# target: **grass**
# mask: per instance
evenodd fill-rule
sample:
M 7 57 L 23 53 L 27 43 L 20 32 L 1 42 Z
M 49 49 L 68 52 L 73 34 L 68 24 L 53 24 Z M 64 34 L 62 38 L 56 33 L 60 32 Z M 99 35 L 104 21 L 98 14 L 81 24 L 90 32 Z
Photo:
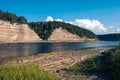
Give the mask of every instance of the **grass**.
M 30 64 L 17 65 L 3 64 L 5 65 L 1 65 L 0 68 L 0 80 L 57 80 L 55 76 L 52 74 L 48 73 L 48 72 L 41 69 L 38 65 Z
M 74 65 L 70 67 L 69 66 L 68 71 L 72 71 L 72 72 L 76 71 L 80 69 L 80 66 Z

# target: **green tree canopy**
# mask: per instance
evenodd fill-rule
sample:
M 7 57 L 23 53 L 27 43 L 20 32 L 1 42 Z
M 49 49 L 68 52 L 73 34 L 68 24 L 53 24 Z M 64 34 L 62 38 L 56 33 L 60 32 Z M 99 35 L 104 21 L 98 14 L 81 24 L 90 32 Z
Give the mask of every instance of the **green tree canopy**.
M 9 21 L 11 22 L 9 23 L 27 23 L 27 22 L 26 18 L 22 16 L 18 16 L 15 14 L 8 12 L 3 12 L 1 9 L 0 11 L 0 20 Z

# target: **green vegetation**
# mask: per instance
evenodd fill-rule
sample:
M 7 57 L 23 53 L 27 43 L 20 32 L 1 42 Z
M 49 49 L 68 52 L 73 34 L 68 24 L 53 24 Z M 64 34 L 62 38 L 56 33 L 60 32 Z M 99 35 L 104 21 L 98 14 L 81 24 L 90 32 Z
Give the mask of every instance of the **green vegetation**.
M 110 50 L 104 53 L 103 56 L 104 54 L 106 64 L 107 64 L 105 69 L 108 73 L 108 74 L 112 79 L 116 80 L 120 80 L 120 44 L 115 48 L 117 49 Z
M 99 60 L 96 60 L 91 58 L 86 60 L 82 63 L 82 68 L 81 66 L 82 70 L 82 71 L 86 72 L 92 74 L 90 73 L 95 73 L 101 71 L 101 65 L 100 67 L 99 63 L 100 65 Z
M 19 65 L 12 65 L 8 64 L 10 65 L 7 64 L 5 65 L 1 65 L 0 68 L 0 80 L 57 80 L 55 76 L 47 72 L 42 70 L 38 65 L 30 64 L 24 65 L 26 64 L 22 65 L 17 66 Z
M 74 65 L 70 67 L 69 66 L 68 71 L 72 71 L 72 72 L 76 71 L 80 69 L 80 67 L 76 65 Z
M 120 39 L 120 33 L 116 33 L 112 34 L 108 34 L 98 35 L 96 36 L 100 39 L 98 40 L 105 41 L 119 41 Z
M 27 23 L 26 17 L 25 19 L 23 16 L 18 16 L 15 14 L 8 12 L 3 12 L 1 9 L 0 12 L 0 20 L 9 21 L 11 21 L 9 22 L 13 24 L 14 23 Z
M 68 70 L 70 73 L 71 71 L 74 72 L 75 75 L 76 73 L 89 75 L 93 74 L 97 74 L 104 75 L 104 79 L 106 75 L 107 79 L 108 80 L 108 79 L 113 80 L 120 80 L 120 44 L 114 49 L 113 49 L 106 51 L 102 53 L 102 56 L 100 56 L 93 58 L 87 59 L 84 61 L 80 63 L 75 64 L 77 65 L 71 66 Z M 103 79 L 103 76 L 102 77 Z
M 86 36 L 88 38 L 97 38 L 97 36 L 92 32 L 86 29 L 81 28 L 77 26 L 62 22 L 58 22 L 55 21 L 51 22 L 33 22 L 29 23 L 29 27 L 35 31 L 39 36 L 41 38 L 44 40 L 47 40 L 54 30 L 55 29 L 61 27 L 66 30 L 72 33 L 73 34 L 75 34 L 81 37 L 85 37 Z
M 87 59 L 81 63 L 79 63 L 68 68 L 69 73 L 70 72 L 73 72 L 75 74 L 81 74 L 79 73 L 84 74 L 86 75 L 87 73 L 87 75 L 90 74 L 97 73 L 101 71 L 101 67 L 99 61 L 100 60 L 95 60 L 91 58 L 89 59 Z

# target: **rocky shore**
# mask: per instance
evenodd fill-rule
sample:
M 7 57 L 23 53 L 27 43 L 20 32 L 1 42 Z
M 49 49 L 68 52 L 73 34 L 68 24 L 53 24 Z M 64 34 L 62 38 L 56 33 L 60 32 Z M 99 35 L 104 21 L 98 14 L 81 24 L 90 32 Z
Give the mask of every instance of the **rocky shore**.
M 87 77 L 82 75 L 78 76 L 74 76 L 72 78 L 70 77 L 72 76 L 68 75 L 64 72 L 64 70 L 77 63 L 78 62 L 84 61 L 86 59 L 94 57 L 100 55 L 100 52 L 104 50 L 98 50 L 88 49 L 86 50 L 71 51 L 55 52 L 54 52 L 43 54 L 32 56 L 14 59 L 14 60 L 8 62 L 8 63 L 13 64 L 21 65 L 24 64 L 35 64 L 39 65 L 46 71 L 48 71 L 55 74 L 60 80 L 88 80 L 86 79 Z M 75 79 L 73 79 L 75 77 L 77 78 Z M 67 76 L 67 77 L 66 79 L 66 74 Z

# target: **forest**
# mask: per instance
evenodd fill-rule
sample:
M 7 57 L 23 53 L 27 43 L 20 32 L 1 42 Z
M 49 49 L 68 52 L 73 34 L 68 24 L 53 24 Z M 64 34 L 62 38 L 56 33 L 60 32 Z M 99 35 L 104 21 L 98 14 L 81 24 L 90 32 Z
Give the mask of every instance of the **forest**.
M 100 39 L 98 40 L 105 41 L 119 41 L 120 39 L 120 34 L 118 33 L 114 33 L 116 34 L 110 34 L 98 35 L 96 36 Z

